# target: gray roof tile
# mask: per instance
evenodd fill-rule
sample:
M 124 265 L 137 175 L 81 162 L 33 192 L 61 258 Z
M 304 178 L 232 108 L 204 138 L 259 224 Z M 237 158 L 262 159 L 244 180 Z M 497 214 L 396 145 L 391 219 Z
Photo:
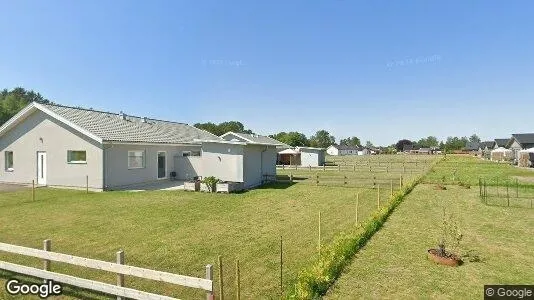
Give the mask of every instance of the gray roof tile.
M 186 124 L 147 118 L 145 124 L 142 117 L 128 116 L 123 120 L 120 114 L 98 111 L 87 109 L 47 104 L 41 104 L 46 108 L 62 117 L 99 137 L 105 141 L 159 143 L 192 143 L 194 139 L 200 139 L 219 140 L 219 137 L 210 133 Z

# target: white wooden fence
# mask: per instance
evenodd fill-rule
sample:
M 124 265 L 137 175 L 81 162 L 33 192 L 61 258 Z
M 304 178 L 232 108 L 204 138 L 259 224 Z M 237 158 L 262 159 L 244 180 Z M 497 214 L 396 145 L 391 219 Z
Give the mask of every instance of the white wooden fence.
M 103 261 L 54 252 L 50 252 L 50 240 L 44 240 L 44 250 L 37 249 L 2 243 L 0 243 L 0 251 L 43 259 L 44 265 L 43 270 L 2 261 L 0 261 L 0 269 L 54 281 L 86 289 L 117 296 L 117 300 L 126 298 L 143 300 L 176 299 L 174 298 L 128 288 L 124 287 L 124 276 L 126 275 L 184 286 L 187 287 L 205 290 L 207 292 L 206 296 L 208 300 L 213 299 L 213 269 L 212 265 L 206 265 L 206 278 L 199 278 L 181 275 L 141 268 L 124 264 L 124 251 L 117 252 L 117 263 Z M 83 267 L 112 272 L 117 274 L 117 285 L 108 284 L 100 282 L 53 272 L 50 271 L 50 261 L 60 262 Z

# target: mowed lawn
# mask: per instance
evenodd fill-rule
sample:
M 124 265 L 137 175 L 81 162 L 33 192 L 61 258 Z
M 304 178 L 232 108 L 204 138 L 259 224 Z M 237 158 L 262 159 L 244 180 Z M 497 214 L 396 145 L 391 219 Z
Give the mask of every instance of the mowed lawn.
M 406 198 L 387 221 L 385 225 L 356 256 L 351 264 L 325 297 L 327 299 L 409 299 L 428 298 L 451 299 L 483 299 L 483 284 L 533 284 L 534 277 L 534 209 L 490 206 L 484 204 L 480 198 L 478 187 L 474 186 L 470 189 L 455 185 L 447 185 L 447 190 L 435 190 L 435 184 L 420 184 Z M 463 239 L 460 244 L 460 253 L 464 254 L 471 251 L 480 257 L 480 262 L 467 261 L 464 265 L 454 268 L 437 265 L 427 260 L 427 249 L 435 247 L 440 237 L 443 210 L 444 206 L 448 214 L 452 213 L 459 224 Z M 497 174 L 503 178 L 531 171 L 517 169 L 500 164 L 482 162 L 484 166 L 477 165 L 480 160 L 472 158 L 448 156 L 447 161 L 436 166 L 427 181 L 451 175 L 448 168 L 452 164 L 458 166 L 458 173 L 464 177 L 478 180 L 478 172 L 488 175 L 493 174 L 490 170 L 496 170 Z
M 284 289 L 288 289 L 298 271 L 316 257 L 318 240 L 318 214 L 322 214 L 322 241 L 327 244 L 337 232 L 353 229 L 355 221 L 355 194 L 361 192 L 359 215 L 360 221 L 369 216 L 376 207 L 376 190 L 317 186 L 298 184 L 290 185 L 277 184 L 239 194 L 212 194 L 177 191 L 85 193 L 78 191 L 41 188 L 36 190 L 36 201 L 32 201 L 30 190 L 0 194 L 0 242 L 42 249 L 43 239 L 51 239 L 53 251 L 114 262 L 116 250 L 124 249 L 127 264 L 196 277 L 205 277 L 205 264 L 214 264 L 214 276 L 218 279 L 217 256 L 223 256 L 225 297 L 229 300 L 235 298 L 235 261 L 239 258 L 241 265 L 241 294 L 244 299 L 260 299 L 279 298 L 279 240 L 283 236 L 284 252 L 283 273 Z M 186 299 L 200 299 L 206 297 L 203 291 L 126 277 L 126 286 Z M 53 262 L 51 270 L 115 284 L 116 276 L 110 273 L 75 267 Z M 0 259 L 41 268 L 43 263 L 36 259 L 0 253 Z M 106 296 L 69 289 L 65 298 L 106 298 Z M 0 272 L 0 286 L 14 274 Z M 1 290 L 0 298 L 8 298 Z

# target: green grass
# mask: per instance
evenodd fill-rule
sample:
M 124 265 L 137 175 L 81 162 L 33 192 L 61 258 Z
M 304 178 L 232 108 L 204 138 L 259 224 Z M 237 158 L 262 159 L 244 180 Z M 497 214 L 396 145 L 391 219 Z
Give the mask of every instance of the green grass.
M 398 299 L 431 298 L 454 299 L 479 299 L 483 297 L 483 284 L 532 284 L 534 259 L 532 255 L 534 248 L 534 209 L 487 206 L 480 200 L 478 187 L 469 189 L 456 185 L 447 185 L 447 190 L 438 191 L 433 183 L 418 185 L 392 215 L 384 226 L 356 256 L 350 265 L 328 293 L 325 299 Z M 464 237 L 460 245 L 460 253 L 464 254 L 471 250 L 479 255 L 481 262 L 466 262 L 463 266 L 455 268 L 436 265 L 428 260 L 426 256 L 427 249 L 435 247 L 440 237 L 442 216 L 444 206 L 448 213 L 454 214 Z M 528 176 L 530 171 L 517 169 L 500 164 L 486 163 L 481 167 L 477 159 L 451 156 L 447 156 L 447 161 L 438 164 L 425 180 L 431 182 L 450 172 L 450 165 L 458 167 L 458 173 L 466 180 L 478 180 L 478 176 L 481 171 L 487 176 L 506 178 L 510 176 Z
M 322 213 L 322 243 L 329 243 L 337 232 L 355 227 L 355 194 L 360 193 L 359 221 L 365 220 L 376 208 L 376 190 L 332 187 L 317 187 L 300 184 L 290 185 L 274 185 L 240 194 L 209 194 L 178 191 L 83 193 L 85 192 L 44 188 L 36 190 L 36 201 L 32 203 L 30 190 L 0 194 L 0 242 L 41 249 L 43 239 L 51 239 L 53 251 L 113 262 L 117 250 L 124 249 L 127 264 L 196 277 L 205 277 L 205 264 L 215 265 L 215 279 L 219 275 L 216 266 L 217 256 L 222 254 L 224 265 L 225 295 L 229 300 L 235 297 L 235 259 L 241 262 L 242 299 L 279 298 L 279 238 L 284 237 L 284 287 L 286 291 L 299 270 L 317 257 L 318 213 Z M 187 299 L 199 299 L 206 296 L 202 291 L 161 284 L 127 277 L 127 286 Z M 53 262 L 51 270 L 115 284 L 115 274 L 75 267 Z M 43 264 L 35 259 L 0 253 L 0 259 L 40 268 Z M 14 275 L 0 272 L 0 285 Z M 78 290 L 70 290 L 72 299 L 81 297 Z M 388 199 L 389 189 L 382 189 L 381 199 Z M 97 298 L 104 297 L 83 292 L 84 297 Z
M 515 179 L 519 179 L 519 184 L 525 184 L 534 183 L 534 169 L 529 169 L 519 168 L 506 164 L 493 162 L 465 155 L 461 156 L 447 155 L 447 159 L 434 168 L 433 172 L 429 173 L 425 180 L 426 183 L 439 183 L 444 182 L 447 184 L 460 181 L 473 185 L 478 185 L 479 178 L 485 179 L 488 185 L 502 185 L 506 182 L 515 183 Z

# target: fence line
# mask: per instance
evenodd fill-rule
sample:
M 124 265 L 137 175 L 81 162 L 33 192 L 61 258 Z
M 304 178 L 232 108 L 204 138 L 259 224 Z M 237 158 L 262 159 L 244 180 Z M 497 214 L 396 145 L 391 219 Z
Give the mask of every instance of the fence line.
M 52 280 L 87 289 L 101 292 L 125 298 L 145 300 L 143 299 L 176 299 L 173 298 L 124 287 L 124 275 L 164 282 L 192 288 L 206 290 L 208 298 L 213 296 L 213 284 L 212 275 L 207 271 L 212 269 L 210 264 L 206 266 L 207 275 L 206 279 L 181 275 L 121 264 L 124 262 L 124 252 L 120 251 L 116 254 L 118 263 L 114 263 L 49 251 L 50 249 L 50 240 L 44 240 L 44 250 L 37 249 L 3 243 L 0 243 L 0 251 L 43 259 L 43 270 L 0 261 L 0 269 L 41 278 L 48 280 Z M 51 261 L 60 262 L 83 267 L 116 273 L 117 275 L 117 285 L 112 285 L 96 281 L 80 278 L 58 273 L 50 272 L 50 267 Z

